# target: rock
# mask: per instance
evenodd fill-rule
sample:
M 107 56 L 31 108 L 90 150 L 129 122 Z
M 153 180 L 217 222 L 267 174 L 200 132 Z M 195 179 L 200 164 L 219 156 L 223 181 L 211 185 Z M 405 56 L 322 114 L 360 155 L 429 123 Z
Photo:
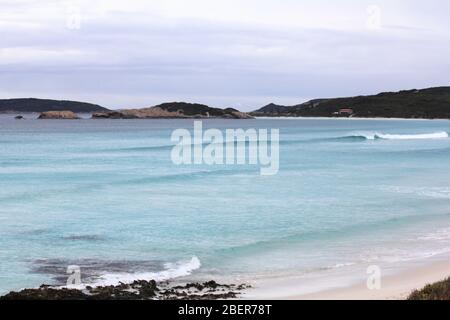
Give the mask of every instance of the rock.
M 26 289 L 19 292 L 12 292 L 0 298 L 0 300 L 79 300 L 83 300 L 87 298 L 87 296 L 79 290 L 63 288 L 64 289 L 58 289 L 46 287 L 42 287 L 38 289 Z
M 101 118 L 114 119 L 138 119 L 161 118 L 188 118 L 181 113 L 177 112 L 170 112 L 162 109 L 158 107 L 150 107 L 152 108 L 134 109 L 129 109 L 118 111 L 109 112 L 95 113 L 92 116 L 92 118 L 101 119 Z
M 20 115 L 19 115 L 14 118 L 18 120 L 24 119 L 24 117 Z
M 79 118 L 74 112 L 70 111 L 49 111 L 41 113 L 38 119 L 79 119 Z
M 149 108 L 137 109 L 133 109 L 123 110 L 122 112 L 126 118 L 181 118 L 185 118 L 188 116 L 184 115 L 184 114 L 183 110 L 171 111 L 165 110 L 159 107 L 151 107 Z
M 123 114 L 121 112 L 113 111 L 111 112 L 101 112 L 93 113 L 92 116 L 93 119 L 120 119 L 124 118 Z
M 163 282 L 158 284 L 153 280 L 150 281 L 138 280 L 130 284 L 121 283 L 116 286 L 93 287 L 88 286 L 83 290 L 63 288 L 57 288 L 46 285 L 43 285 L 36 289 L 25 289 L 19 292 L 11 292 L 4 296 L 0 297 L 0 300 L 152 300 L 156 299 L 167 300 L 178 300 L 182 299 L 193 300 L 236 299 L 240 291 L 250 287 L 243 284 L 238 286 L 231 284 L 232 285 L 219 284 L 214 281 L 210 281 L 202 283 L 191 283 L 181 286 L 170 287 L 168 283 Z M 165 290 L 160 290 L 161 286 Z
M 184 103 L 167 103 L 161 105 L 147 108 L 137 109 L 125 109 L 117 111 L 93 113 L 92 118 L 99 119 L 103 118 L 112 119 L 153 119 L 190 118 L 196 119 L 213 118 L 236 119 L 252 119 L 254 118 L 250 115 L 231 108 L 226 109 L 212 108 L 204 105 Z
M 254 119 L 254 117 L 247 113 L 242 112 L 238 111 L 235 111 L 231 113 L 234 117 L 236 119 Z

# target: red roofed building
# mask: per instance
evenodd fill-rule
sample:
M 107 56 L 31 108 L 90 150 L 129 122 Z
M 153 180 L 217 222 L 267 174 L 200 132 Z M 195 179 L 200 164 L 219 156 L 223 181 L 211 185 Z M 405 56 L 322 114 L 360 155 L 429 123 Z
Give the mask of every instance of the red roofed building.
M 354 109 L 340 109 L 339 112 L 340 115 L 352 115 L 354 113 L 353 110 Z

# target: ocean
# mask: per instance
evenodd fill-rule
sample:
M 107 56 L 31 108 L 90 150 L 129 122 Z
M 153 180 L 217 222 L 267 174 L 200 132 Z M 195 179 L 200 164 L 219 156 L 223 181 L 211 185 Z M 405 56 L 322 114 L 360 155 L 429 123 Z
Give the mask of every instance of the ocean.
M 136 279 L 196 279 L 250 282 L 269 277 L 301 276 L 317 279 L 332 276 L 334 270 L 350 274 L 371 264 L 390 269 L 402 264 L 444 256 L 450 252 L 450 120 L 304 119 L 203 120 L 203 127 L 220 129 L 280 129 L 279 173 L 274 176 L 261 176 L 258 165 L 175 165 L 171 160 L 171 133 L 178 128 L 193 129 L 193 120 L 15 120 L 12 115 L 0 115 L 0 293 L 47 284 L 64 285 L 69 265 L 79 265 L 83 283 L 98 285 L 132 281 Z

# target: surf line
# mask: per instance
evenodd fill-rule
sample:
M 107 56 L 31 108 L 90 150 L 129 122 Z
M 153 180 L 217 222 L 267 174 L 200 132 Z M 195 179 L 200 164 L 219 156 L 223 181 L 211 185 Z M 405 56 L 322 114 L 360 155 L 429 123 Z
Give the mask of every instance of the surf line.
M 171 159 L 174 164 L 179 165 L 200 165 L 204 164 L 209 165 L 260 165 L 260 175 L 267 176 L 276 175 L 279 171 L 279 129 L 271 128 L 269 136 L 269 129 L 226 129 L 224 134 L 220 129 L 211 128 L 203 131 L 203 125 L 202 121 L 194 121 L 193 137 L 190 130 L 184 129 L 177 129 L 172 132 L 171 139 L 175 144 L 171 152 Z

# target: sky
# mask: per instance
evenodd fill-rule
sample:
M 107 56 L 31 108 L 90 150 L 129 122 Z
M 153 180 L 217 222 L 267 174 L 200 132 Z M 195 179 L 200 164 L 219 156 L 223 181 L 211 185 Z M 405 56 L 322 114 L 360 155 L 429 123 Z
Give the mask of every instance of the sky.
M 378 1 L 354 0 L 188 0 L 78 0 L 68 1 L 46 0 L 0 0 L 0 98 L 30 97 L 86 101 L 112 108 L 146 107 L 169 101 L 197 102 L 216 107 L 232 107 L 245 111 L 254 110 L 269 103 L 293 105 L 315 98 L 350 96 L 408 89 L 450 85 L 450 2 L 446 0 L 382 0 Z

